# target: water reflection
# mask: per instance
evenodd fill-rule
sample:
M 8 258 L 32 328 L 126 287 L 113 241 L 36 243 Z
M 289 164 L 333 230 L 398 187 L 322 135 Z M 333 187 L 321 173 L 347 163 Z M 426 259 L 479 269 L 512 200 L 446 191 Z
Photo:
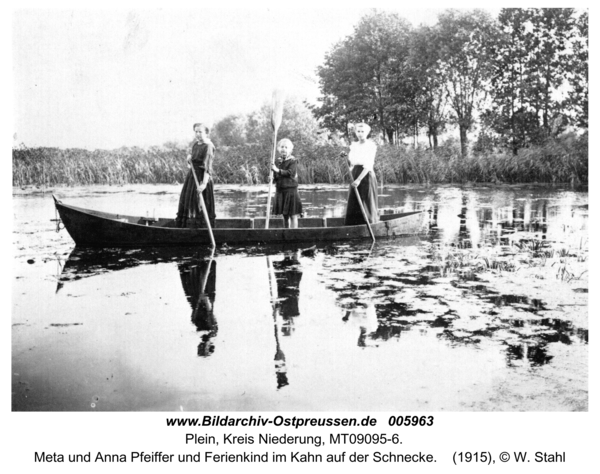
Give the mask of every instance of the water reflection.
M 198 356 L 207 357 L 214 353 L 215 349 L 214 339 L 218 332 L 218 326 L 214 311 L 216 284 L 216 273 L 217 261 L 212 257 L 206 261 L 186 262 L 178 264 L 179 271 L 184 292 L 192 309 L 191 320 L 196 327 L 198 332 L 202 332 L 201 341 L 198 346 Z
M 359 328 L 359 334 L 357 342 L 358 347 L 367 347 L 369 344 L 369 340 L 375 339 L 374 334 L 378 331 L 379 327 L 377 315 L 374 303 L 369 301 L 351 310 L 348 310 L 342 320 L 346 323 L 349 323 Z
M 362 265 L 359 252 L 348 252 L 336 255 L 335 261 L 331 263 L 329 288 L 336 293 L 339 305 L 346 308 L 344 323 L 353 323 L 359 327 L 358 346 L 376 346 L 375 342 L 399 339 L 404 332 L 428 330 L 438 338 L 459 345 L 479 346 L 484 342 L 501 342 L 509 368 L 523 360 L 533 367 L 550 363 L 554 359 L 550 352 L 552 343 L 571 344 L 574 339 L 580 344 L 587 344 L 587 330 L 561 320 L 543 317 L 551 308 L 541 299 L 518 294 L 501 293 L 493 289 L 486 280 L 477 275 L 485 270 L 482 262 L 473 258 L 468 247 L 470 231 L 462 229 L 461 233 L 465 243 L 462 247 L 456 249 L 457 255 L 446 255 L 443 263 L 435 265 L 429 262 L 436 259 L 435 252 L 427 251 L 424 258 L 396 249 L 392 253 L 381 244 L 372 258 L 371 265 Z M 507 265 L 494 265 L 492 261 L 488 266 L 508 274 L 515 269 Z M 466 216 L 458 216 L 462 222 Z M 468 227 L 461 222 L 461 228 Z
M 459 225 L 458 238 L 458 243 L 464 248 L 471 248 L 472 244 L 467 226 L 467 214 L 468 210 L 467 206 L 468 202 L 468 197 L 466 193 L 462 193 L 462 197 L 461 210 L 457 217 L 460 219 Z
M 295 320 L 300 314 L 299 306 L 300 292 L 300 283 L 302 279 L 302 268 L 299 260 L 300 250 L 284 251 L 284 258 L 276 261 L 276 257 L 266 256 L 273 318 L 275 342 L 276 347 L 274 361 L 277 390 L 289 385 L 288 373 L 285 356 L 279 336 L 287 337 L 291 336 L 295 329 L 294 324 Z M 315 252 L 314 248 L 310 248 L 310 253 Z
M 517 234 L 529 233 L 539 239 L 544 240 L 549 238 L 549 231 L 548 222 L 564 216 L 565 210 L 563 206 L 550 206 L 547 199 L 525 198 L 510 199 L 508 203 L 496 196 L 486 200 L 479 192 L 469 190 L 452 190 L 452 192 L 446 192 L 439 201 L 432 204 L 431 211 L 430 229 L 439 241 L 446 244 L 453 243 L 464 248 L 472 248 L 484 245 L 511 245 L 511 237 Z M 576 218 L 577 214 L 571 213 L 570 218 Z M 458 221 L 453 222 L 453 215 L 458 217 Z M 577 208 L 576 211 L 586 210 Z
M 44 406 L 45 400 L 30 398 L 36 387 L 47 383 L 46 392 L 62 396 L 74 385 L 88 398 L 88 367 L 100 367 L 93 388 L 106 399 L 123 394 L 109 409 L 130 409 L 127 401 L 144 392 L 158 409 L 177 409 L 157 395 L 156 382 L 173 389 L 173 398 L 189 395 L 188 409 L 287 409 L 358 408 L 463 409 L 463 397 L 484 398 L 490 393 L 502 396 L 504 387 L 525 373 L 548 394 L 547 380 L 570 380 L 574 369 L 578 390 L 585 391 L 587 346 L 586 284 L 587 210 L 580 196 L 568 192 L 545 195 L 535 189 L 509 190 L 434 188 L 424 191 L 391 190 L 390 205 L 405 203 L 405 209 L 431 207 L 431 231 L 428 236 L 366 243 L 330 243 L 298 251 L 275 247 L 219 248 L 214 259 L 196 249 L 118 250 L 73 250 L 66 261 L 62 255 L 44 267 L 42 258 L 33 254 L 46 236 L 17 233 L 18 258 L 13 323 L 14 359 L 20 364 L 14 390 L 22 390 L 22 407 Z M 369 393 L 372 404 L 352 395 L 354 374 L 360 373 L 373 393 Z M 41 284 L 52 287 L 48 307 L 36 307 L 28 301 Z M 335 204 L 337 192 L 316 191 L 311 213 L 323 212 L 328 200 Z M 57 368 L 39 358 L 38 346 L 69 368 L 56 383 Z M 226 215 L 244 211 L 230 203 L 244 201 L 246 194 L 228 200 Z M 44 257 L 52 261 L 56 246 L 46 244 Z M 478 392 L 472 387 L 488 376 L 488 384 Z M 136 376 L 146 386 L 128 383 Z M 121 385 L 112 387 L 112 372 Z M 25 381 L 35 388 L 25 394 Z M 71 399 L 60 407 L 76 407 Z M 389 400 L 380 389 L 389 386 Z M 254 192 L 257 203 L 265 195 Z M 40 372 L 54 377 L 35 378 Z M 40 322 L 29 316 L 40 313 Z M 210 386 L 201 383 L 210 377 Z
M 210 251 L 196 248 L 154 248 L 125 250 L 121 249 L 92 249 L 75 247 L 71 251 L 65 261 L 61 256 L 56 256 L 57 266 L 57 292 L 68 282 L 84 278 L 132 268 L 142 265 L 153 265 L 161 263 L 183 261 L 194 259 L 204 259 L 210 257 Z
M 507 349 L 507 362 L 510 367 L 521 366 L 525 366 L 529 367 L 536 366 L 541 366 L 549 363 L 553 358 L 553 356 L 548 355 L 545 346 L 532 345 L 525 342 L 517 344 L 511 343 L 506 343 Z
M 299 307 L 300 289 L 300 284 L 302 277 L 302 271 L 299 260 L 299 251 L 287 252 L 282 260 L 274 260 L 272 264 L 275 275 L 277 290 L 277 298 L 275 304 L 276 308 L 282 319 L 282 336 L 290 336 L 294 330 L 294 319 L 300 315 Z
M 396 242 L 380 243 L 375 247 L 369 244 L 343 245 L 329 245 L 321 249 L 295 250 L 282 252 L 271 248 L 274 254 L 265 256 L 268 276 L 273 327 L 274 347 L 273 364 L 277 389 L 290 385 L 284 340 L 295 333 L 302 300 L 300 289 L 303 277 L 302 258 L 319 256 L 323 270 L 322 280 L 326 287 L 335 294 L 338 306 L 344 310 L 341 319 L 343 325 L 356 328 L 356 344 L 360 347 L 376 347 L 380 341 L 399 340 L 405 331 L 430 329 L 440 339 L 463 345 L 479 344 L 483 340 L 500 341 L 505 349 L 507 366 L 527 362 L 530 367 L 547 364 L 554 359 L 548 352 L 550 344 L 557 343 L 569 345 L 575 342 L 587 345 L 588 332 L 573 323 L 543 316 L 549 309 L 545 301 L 520 294 L 498 292 L 476 276 L 461 271 L 459 261 L 453 268 L 447 257 L 445 264 L 433 264 L 435 239 L 430 247 L 418 246 L 422 241 L 418 238 L 400 245 Z M 190 319 L 201 336 L 196 352 L 199 357 L 210 357 L 217 351 L 216 342 L 219 329 L 215 308 L 218 257 L 209 258 L 204 254 L 164 250 L 123 251 L 74 249 L 63 266 L 56 291 L 69 281 L 143 265 L 172 262 L 176 264 L 186 299 L 192 310 Z M 475 330 L 464 325 L 468 318 L 480 320 L 480 327 Z M 456 276 L 444 287 L 438 279 Z M 469 230 L 461 230 L 462 237 L 468 242 Z M 415 255 L 416 248 L 425 249 L 424 255 Z M 466 227 L 463 216 L 459 216 L 461 228 Z M 474 313 L 467 312 L 474 304 L 476 308 Z

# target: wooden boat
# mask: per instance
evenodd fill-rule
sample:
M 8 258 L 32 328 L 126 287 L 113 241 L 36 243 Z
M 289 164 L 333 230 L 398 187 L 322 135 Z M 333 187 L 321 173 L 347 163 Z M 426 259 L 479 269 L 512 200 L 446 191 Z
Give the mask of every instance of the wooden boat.
M 77 245 L 84 247 L 124 247 L 135 248 L 159 246 L 187 246 L 210 245 L 210 238 L 207 228 L 177 228 L 174 219 L 162 218 L 152 218 L 108 213 L 85 209 L 65 204 L 54 196 L 55 205 L 64 226 Z M 366 225 L 344 226 L 344 218 L 308 218 L 299 218 L 299 227 L 295 229 L 284 229 L 282 218 L 270 218 L 269 228 L 265 229 L 265 218 L 229 218 L 217 219 L 213 228 L 214 237 L 217 245 L 227 244 L 296 243 L 371 239 Z M 376 238 L 397 237 L 419 234 L 425 232 L 427 211 L 415 211 L 402 213 L 380 215 L 380 222 L 371 225 Z

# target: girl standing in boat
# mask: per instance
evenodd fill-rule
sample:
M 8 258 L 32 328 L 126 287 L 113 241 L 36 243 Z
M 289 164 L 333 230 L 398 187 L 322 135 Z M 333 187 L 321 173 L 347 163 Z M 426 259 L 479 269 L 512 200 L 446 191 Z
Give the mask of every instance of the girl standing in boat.
M 377 149 L 376 144 L 367 138 L 371 129 L 366 123 L 360 123 L 355 126 L 355 131 L 358 141 L 351 144 L 348 156 L 348 162 L 350 167 L 353 180 L 351 187 L 357 187 L 364 207 L 367 218 L 371 224 L 378 222 L 378 205 L 377 182 L 374 170 L 374 162 Z M 365 224 L 365 220 L 362 214 L 355 192 L 350 188 L 345 219 L 345 225 L 360 225 Z M 347 156 L 344 152 L 342 156 Z
M 289 139 L 285 138 L 278 142 L 278 151 L 280 155 L 277 164 L 273 164 L 272 168 L 276 185 L 276 194 L 272 210 L 273 215 L 283 215 L 285 228 L 298 228 L 298 217 L 303 211 L 301 202 L 298 191 L 297 166 L 297 160 L 291 154 L 293 147 L 292 143 Z
M 191 152 L 187 158 L 189 171 L 186 177 L 180 197 L 176 222 L 178 227 L 206 227 L 198 198 L 198 191 L 191 167 L 195 170 L 204 200 L 211 227 L 214 226 L 215 216 L 215 207 L 212 174 L 212 167 L 215 151 L 215 147 L 208 137 L 209 129 L 207 125 L 197 122 L 193 127 L 196 137 Z

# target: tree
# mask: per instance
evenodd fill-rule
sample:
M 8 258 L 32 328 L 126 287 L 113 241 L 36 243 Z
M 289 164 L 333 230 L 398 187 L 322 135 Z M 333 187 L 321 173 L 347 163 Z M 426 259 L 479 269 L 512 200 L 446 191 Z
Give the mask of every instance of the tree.
M 324 64 L 317 69 L 322 96 L 319 100 L 321 105 L 313 108 L 314 115 L 320 119 L 325 127 L 348 134 L 348 125 L 352 122 L 365 121 L 381 132 L 388 141 L 393 142 L 404 112 L 398 97 L 406 92 L 403 82 L 402 69 L 409 53 L 409 36 L 411 29 L 409 24 L 395 13 L 374 11 L 360 20 L 352 35 L 335 45 L 330 53 L 326 55 Z
M 446 110 L 448 101 L 444 86 L 445 82 L 443 71 L 439 68 L 440 54 L 439 48 L 435 45 L 433 27 L 422 26 L 411 34 L 410 47 L 410 53 L 406 67 L 406 77 L 413 85 L 413 90 L 407 99 L 412 101 L 412 111 L 415 123 L 426 125 L 430 147 L 435 149 L 438 145 L 438 136 L 445 128 L 448 119 Z
M 247 140 L 246 131 L 248 118 L 243 115 L 229 115 L 216 123 L 213 128 L 212 134 L 213 140 L 217 146 L 239 146 L 245 144 Z
M 500 136 L 503 143 L 511 147 L 515 155 L 519 149 L 534 143 L 543 143 L 549 136 L 558 134 L 562 129 L 563 124 L 561 119 L 564 108 L 564 102 L 561 97 L 570 68 L 574 68 L 572 39 L 574 34 L 574 9 L 503 9 L 498 18 L 500 33 L 494 49 L 494 70 L 492 80 L 492 105 L 487 114 L 490 125 Z
M 467 133 L 475 123 L 476 115 L 476 110 L 480 109 L 486 97 L 486 89 L 491 73 L 491 63 L 489 53 L 489 49 L 495 40 L 497 33 L 494 22 L 488 14 L 479 10 L 460 12 L 452 9 L 438 16 L 438 22 L 434 29 L 434 40 L 439 52 L 438 68 L 445 79 L 445 87 L 451 109 L 453 113 L 453 120 L 458 126 L 460 134 L 461 152 L 464 157 L 467 152 L 468 140 Z
M 567 77 L 571 85 L 571 89 L 568 94 L 568 99 L 566 105 L 575 115 L 574 123 L 578 126 L 587 130 L 588 126 L 588 39 L 589 35 L 588 20 L 588 14 L 586 10 L 577 19 L 575 25 L 575 33 L 572 45 L 573 52 L 569 68 L 569 74 Z
M 539 128 L 535 113 L 527 105 L 533 89 L 529 76 L 532 42 L 531 25 L 527 11 L 523 9 L 503 9 L 499 16 L 499 33 L 496 43 L 492 48 L 493 54 L 493 73 L 491 82 L 492 100 L 492 105 L 485 115 L 485 121 L 489 127 L 500 135 L 500 144 L 511 147 L 515 155 L 520 148 L 536 140 Z
M 541 118 L 541 123 L 545 136 L 549 136 L 552 131 L 552 120 L 556 112 L 560 112 L 562 108 L 561 100 L 555 97 L 555 93 L 562 87 L 565 82 L 568 64 L 567 58 L 570 54 L 570 42 L 573 36 L 574 16 L 574 9 L 545 8 L 543 9 L 529 9 L 533 39 L 532 43 L 533 55 L 530 74 L 532 87 L 531 105 Z
M 258 144 L 270 146 L 273 133 L 271 122 L 271 104 L 269 100 L 261 108 L 245 115 L 230 115 L 217 122 L 213 128 L 215 141 L 218 146 L 238 146 L 248 144 Z M 293 96 L 285 99 L 283 110 L 282 122 L 278 131 L 278 138 L 288 137 L 295 145 L 302 144 L 313 144 L 319 140 L 320 129 L 318 123 L 307 106 Z

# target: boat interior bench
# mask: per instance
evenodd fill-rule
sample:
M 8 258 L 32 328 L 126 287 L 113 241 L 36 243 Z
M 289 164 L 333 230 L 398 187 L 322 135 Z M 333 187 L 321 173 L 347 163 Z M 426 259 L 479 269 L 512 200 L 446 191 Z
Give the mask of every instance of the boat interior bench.
M 265 229 L 266 218 L 218 218 L 215 222 L 214 229 Z M 340 227 L 345 225 L 345 217 L 330 217 L 326 218 L 314 217 L 298 218 L 298 228 L 313 228 Z M 176 223 L 174 219 L 152 218 L 145 217 L 137 218 L 122 216 L 124 221 L 134 222 L 141 225 L 146 225 L 164 227 L 176 227 Z M 284 228 L 284 221 L 282 217 L 270 218 L 269 228 L 273 229 Z M 387 221 L 398 217 L 398 214 L 394 215 L 380 215 L 380 221 Z M 412 214 L 409 212 L 403 214 Z
M 265 229 L 266 218 L 218 218 L 215 222 L 214 229 Z M 308 217 L 298 219 L 298 228 L 314 228 L 335 227 L 344 226 L 344 217 L 334 218 Z M 146 225 L 164 227 L 176 227 L 175 220 L 162 218 L 156 219 L 155 218 L 131 218 L 130 220 L 141 225 Z M 273 229 L 284 228 L 284 221 L 282 217 L 270 218 L 269 228 Z
M 217 219 L 215 223 L 215 228 L 236 228 L 263 229 L 265 228 L 266 218 L 230 218 L 224 219 Z M 298 219 L 298 228 L 309 228 L 335 226 L 343 225 L 344 218 L 331 218 L 310 217 Z M 282 217 L 269 218 L 269 228 L 273 229 L 284 228 L 284 221 Z
M 253 228 L 253 219 L 245 218 L 226 218 L 224 219 L 216 219 L 215 224 L 215 228 L 234 228 L 249 229 Z

